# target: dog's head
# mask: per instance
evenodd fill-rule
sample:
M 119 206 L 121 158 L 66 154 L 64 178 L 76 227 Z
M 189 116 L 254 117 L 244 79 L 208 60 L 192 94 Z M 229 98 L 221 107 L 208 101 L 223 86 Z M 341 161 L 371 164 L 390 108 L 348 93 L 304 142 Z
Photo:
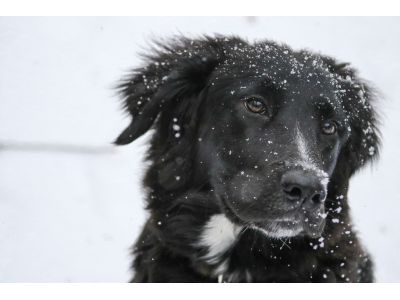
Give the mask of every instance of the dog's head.
M 116 144 L 127 144 L 145 132 L 154 124 L 156 128 L 150 155 L 156 170 L 159 186 L 171 191 L 205 186 L 213 192 L 223 212 L 234 222 L 261 230 L 271 237 L 287 237 L 305 234 L 314 237 L 320 235 L 324 227 L 326 198 L 339 196 L 338 191 L 346 190 L 350 176 L 363 165 L 377 155 L 378 138 L 375 113 L 371 104 L 372 94 L 369 88 L 357 78 L 355 71 L 346 64 L 339 64 L 331 58 L 313 54 L 307 51 L 296 52 L 286 46 L 268 42 L 250 44 L 240 39 L 219 37 L 191 40 L 182 38 L 161 46 L 153 55 L 147 56 L 148 66 L 135 71 L 121 86 L 127 110 L 134 116 L 132 122 L 117 140 Z

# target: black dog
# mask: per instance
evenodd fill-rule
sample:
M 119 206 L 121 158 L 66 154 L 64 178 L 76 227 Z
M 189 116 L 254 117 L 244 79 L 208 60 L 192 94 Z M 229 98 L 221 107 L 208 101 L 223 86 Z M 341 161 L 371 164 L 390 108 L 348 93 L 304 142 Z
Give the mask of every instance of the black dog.
M 358 78 L 354 69 L 331 58 L 306 51 L 295 51 L 287 46 L 268 41 L 250 43 L 240 38 L 218 36 L 195 39 L 175 38 L 168 43 L 158 42 L 150 55 L 146 55 L 146 66 L 135 71 L 119 86 L 126 109 L 134 120 L 115 142 L 119 145 L 128 144 L 153 127 L 155 129 L 147 159 L 151 163 L 144 181 L 148 192 L 147 205 L 151 215 L 134 247 L 134 282 L 373 282 L 372 263 L 352 228 L 347 197 L 350 176 L 377 156 L 379 142 L 376 115 L 372 105 L 374 96 L 370 89 Z

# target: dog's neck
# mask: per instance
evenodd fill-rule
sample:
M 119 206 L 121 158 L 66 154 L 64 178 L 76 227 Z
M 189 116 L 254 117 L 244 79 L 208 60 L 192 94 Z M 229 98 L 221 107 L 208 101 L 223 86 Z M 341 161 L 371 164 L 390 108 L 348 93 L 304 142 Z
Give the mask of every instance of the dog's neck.
M 193 268 L 200 274 L 215 281 L 253 281 L 249 274 L 254 274 L 253 269 L 259 269 L 259 272 L 269 264 L 279 264 L 279 257 L 285 257 L 285 260 L 302 259 L 301 257 L 292 257 L 296 253 L 303 255 L 314 255 L 320 251 L 335 251 L 334 246 L 343 235 L 349 238 L 353 235 L 349 218 L 347 200 L 345 196 L 340 195 L 327 200 L 327 223 L 322 239 L 311 239 L 303 237 L 297 237 L 289 239 L 280 239 L 268 237 L 260 231 L 244 227 L 233 222 L 223 213 L 214 191 L 207 184 L 203 188 L 181 192 L 165 192 L 161 194 L 149 194 L 149 204 L 155 228 L 160 231 L 158 235 L 167 242 L 168 246 L 191 260 Z M 254 263 L 249 265 L 249 259 Z M 151 210 L 152 206 L 158 210 Z

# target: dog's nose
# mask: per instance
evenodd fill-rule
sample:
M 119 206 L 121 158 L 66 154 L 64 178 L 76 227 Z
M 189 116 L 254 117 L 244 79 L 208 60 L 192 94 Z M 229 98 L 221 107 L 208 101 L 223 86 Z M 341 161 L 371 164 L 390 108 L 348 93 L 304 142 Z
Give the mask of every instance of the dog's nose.
M 325 200 L 326 196 L 326 191 L 324 187 L 321 182 L 321 178 L 317 176 L 301 170 L 292 170 L 285 173 L 282 177 L 281 182 L 284 194 L 288 200 L 295 201 L 300 204 L 304 202 L 309 202 L 311 201 L 316 204 L 321 204 Z

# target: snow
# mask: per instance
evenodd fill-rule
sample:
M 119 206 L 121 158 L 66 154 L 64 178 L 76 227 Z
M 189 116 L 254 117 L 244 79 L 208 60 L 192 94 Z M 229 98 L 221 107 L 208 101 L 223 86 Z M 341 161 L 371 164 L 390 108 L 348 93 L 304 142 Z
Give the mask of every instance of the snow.
M 180 130 L 180 126 L 175 124 L 172 126 L 172 127 L 174 131 L 179 131 Z
M 399 168 L 400 126 L 397 119 L 400 109 L 398 78 L 400 41 L 392 37 L 400 36 L 400 18 L 256 18 L 250 23 L 247 18 L 0 18 L 0 143 L 0 282 L 105 281 L 128 281 L 130 277 L 129 266 L 131 262 L 130 249 L 146 218 L 141 181 L 146 164 L 143 161 L 148 134 L 128 146 L 117 148 L 110 144 L 130 121 L 120 109 L 120 103 L 113 88 L 120 77 L 132 67 L 141 66 L 138 54 L 152 37 L 166 37 L 179 32 L 193 35 L 216 32 L 237 34 L 250 40 L 269 38 L 284 42 L 296 49 L 304 47 L 334 56 L 355 66 L 363 77 L 374 83 L 383 96 L 378 104 L 383 116 L 383 145 L 380 161 L 372 167 L 367 167 L 353 178 L 350 188 L 350 201 L 356 229 L 375 261 L 378 282 L 400 282 L 400 261 L 396 260 L 400 242 L 398 214 L 400 209 L 400 195 L 397 190 L 398 172 Z M 70 145 L 80 145 L 89 151 L 38 150 L 22 148 L 2 148 L 2 144 L 23 143 L 41 143 Z M 375 154 L 374 148 L 368 151 Z

